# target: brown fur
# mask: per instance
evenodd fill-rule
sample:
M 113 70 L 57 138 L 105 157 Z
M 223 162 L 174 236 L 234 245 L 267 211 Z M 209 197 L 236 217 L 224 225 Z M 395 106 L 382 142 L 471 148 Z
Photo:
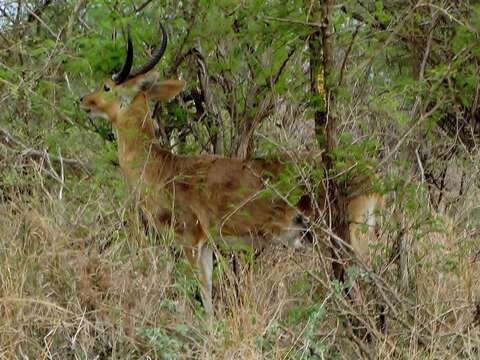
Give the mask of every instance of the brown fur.
M 171 153 L 155 143 L 155 129 L 148 103 L 149 99 L 167 101 L 183 89 L 185 82 L 176 80 L 158 81 L 158 73 L 148 73 L 132 79 L 120 86 L 109 82 L 105 85 L 113 91 L 134 90 L 133 100 L 124 108 L 119 97 L 109 98 L 102 89 L 81 98 L 83 108 L 95 115 L 109 118 L 117 130 L 119 162 L 128 183 L 136 192 L 140 206 L 158 229 L 173 225 L 178 241 L 182 245 L 189 260 L 198 266 L 202 283 L 202 299 L 207 312 L 212 312 L 211 295 L 211 251 L 207 245 L 208 239 L 225 239 L 236 238 L 255 244 L 263 244 L 281 237 L 287 231 L 298 212 L 310 209 L 308 198 L 302 197 L 296 209 L 279 196 L 261 196 L 268 183 L 273 184 L 285 167 L 285 163 L 279 160 L 245 160 L 212 156 L 184 156 Z M 351 223 L 352 243 L 360 255 L 365 255 L 368 242 L 361 239 L 357 223 L 372 222 L 371 218 L 379 200 L 379 196 L 372 194 L 360 194 L 350 200 L 348 210 Z

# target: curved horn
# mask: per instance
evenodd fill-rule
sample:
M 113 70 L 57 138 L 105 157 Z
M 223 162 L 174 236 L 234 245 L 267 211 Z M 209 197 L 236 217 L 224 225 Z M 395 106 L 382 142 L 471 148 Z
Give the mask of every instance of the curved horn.
M 112 79 L 117 85 L 120 84 L 126 80 L 129 76 L 133 63 L 133 48 L 131 38 L 130 31 L 128 31 L 127 38 L 127 52 L 125 62 L 120 72 L 116 73 L 117 74 L 112 75 Z
M 162 31 L 162 42 L 158 48 L 154 51 L 152 58 L 149 62 L 138 69 L 132 72 L 129 76 L 129 78 L 133 78 L 134 77 L 145 73 L 149 71 L 155 67 L 155 66 L 160 60 L 164 53 L 165 52 L 168 40 L 167 34 L 165 29 L 163 25 L 160 23 L 160 27 Z

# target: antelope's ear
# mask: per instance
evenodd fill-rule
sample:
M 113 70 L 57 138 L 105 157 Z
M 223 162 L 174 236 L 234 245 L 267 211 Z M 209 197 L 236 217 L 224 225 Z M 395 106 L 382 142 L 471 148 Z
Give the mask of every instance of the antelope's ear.
M 151 98 L 152 99 L 160 101 L 167 101 L 174 97 L 184 89 L 186 82 L 182 80 L 166 80 L 160 81 L 155 83 L 149 88 L 148 93 Z
M 142 77 L 140 79 L 136 84 L 136 87 L 138 91 L 147 91 L 151 89 L 157 81 L 159 77 L 159 73 L 155 71 L 153 71 L 146 74 Z

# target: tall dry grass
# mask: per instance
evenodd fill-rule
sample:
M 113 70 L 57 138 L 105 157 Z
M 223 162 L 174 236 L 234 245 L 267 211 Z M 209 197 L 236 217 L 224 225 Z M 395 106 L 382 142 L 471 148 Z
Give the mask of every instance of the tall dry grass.
M 19 153 L 9 150 L 2 152 L 1 165 L 2 172 L 0 218 L 0 357 L 7 359 L 123 359 L 127 358 L 154 359 L 198 358 L 203 359 L 416 359 L 477 358 L 479 349 L 479 262 L 474 230 L 478 219 L 474 217 L 478 194 L 470 191 L 462 202 L 463 211 L 453 211 L 447 214 L 432 213 L 418 201 L 418 208 L 403 212 L 404 241 L 408 244 L 408 287 L 401 287 L 394 246 L 397 233 L 390 220 L 391 207 L 387 208 L 380 241 L 372 246 L 370 267 L 357 266 L 350 269 L 350 299 L 331 275 L 329 254 L 321 245 L 326 239 L 317 239 L 317 246 L 299 251 L 274 246 L 258 255 L 245 253 L 237 258 L 235 267 L 227 253 L 217 254 L 214 294 L 216 314 L 214 319 L 207 319 L 196 296 L 196 285 L 185 262 L 174 249 L 168 236 L 157 237 L 146 231 L 125 188 L 110 186 L 98 178 L 98 174 L 69 174 L 62 185 L 44 172 L 41 163 L 22 158 Z M 380 308 L 386 315 L 384 332 L 377 327 Z M 418 223 L 422 213 L 429 213 L 430 224 Z M 119 176 L 112 169 L 111 178 Z M 424 196 L 419 186 L 418 197 Z

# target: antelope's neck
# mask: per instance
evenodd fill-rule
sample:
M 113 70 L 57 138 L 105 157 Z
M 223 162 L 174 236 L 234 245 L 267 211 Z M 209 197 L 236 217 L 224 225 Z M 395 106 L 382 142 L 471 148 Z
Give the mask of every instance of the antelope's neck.
M 157 151 L 158 146 L 154 145 L 156 138 L 154 124 L 150 112 L 146 106 L 136 108 L 131 106 L 116 119 L 115 126 L 117 131 L 118 141 L 118 155 L 120 165 L 128 183 L 133 186 L 139 183 L 147 183 L 151 182 L 151 172 L 154 167 L 154 163 L 163 162 L 164 153 Z
M 126 130 L 124 129 L 117 129 L 118 139 L 118 156 L 120 165 L 129 183 L 139 178 L 147 165 L 149 158 L 149 153 L 152 146 L 152 140 L 145 136 L 145 134 L 135 129 Z

